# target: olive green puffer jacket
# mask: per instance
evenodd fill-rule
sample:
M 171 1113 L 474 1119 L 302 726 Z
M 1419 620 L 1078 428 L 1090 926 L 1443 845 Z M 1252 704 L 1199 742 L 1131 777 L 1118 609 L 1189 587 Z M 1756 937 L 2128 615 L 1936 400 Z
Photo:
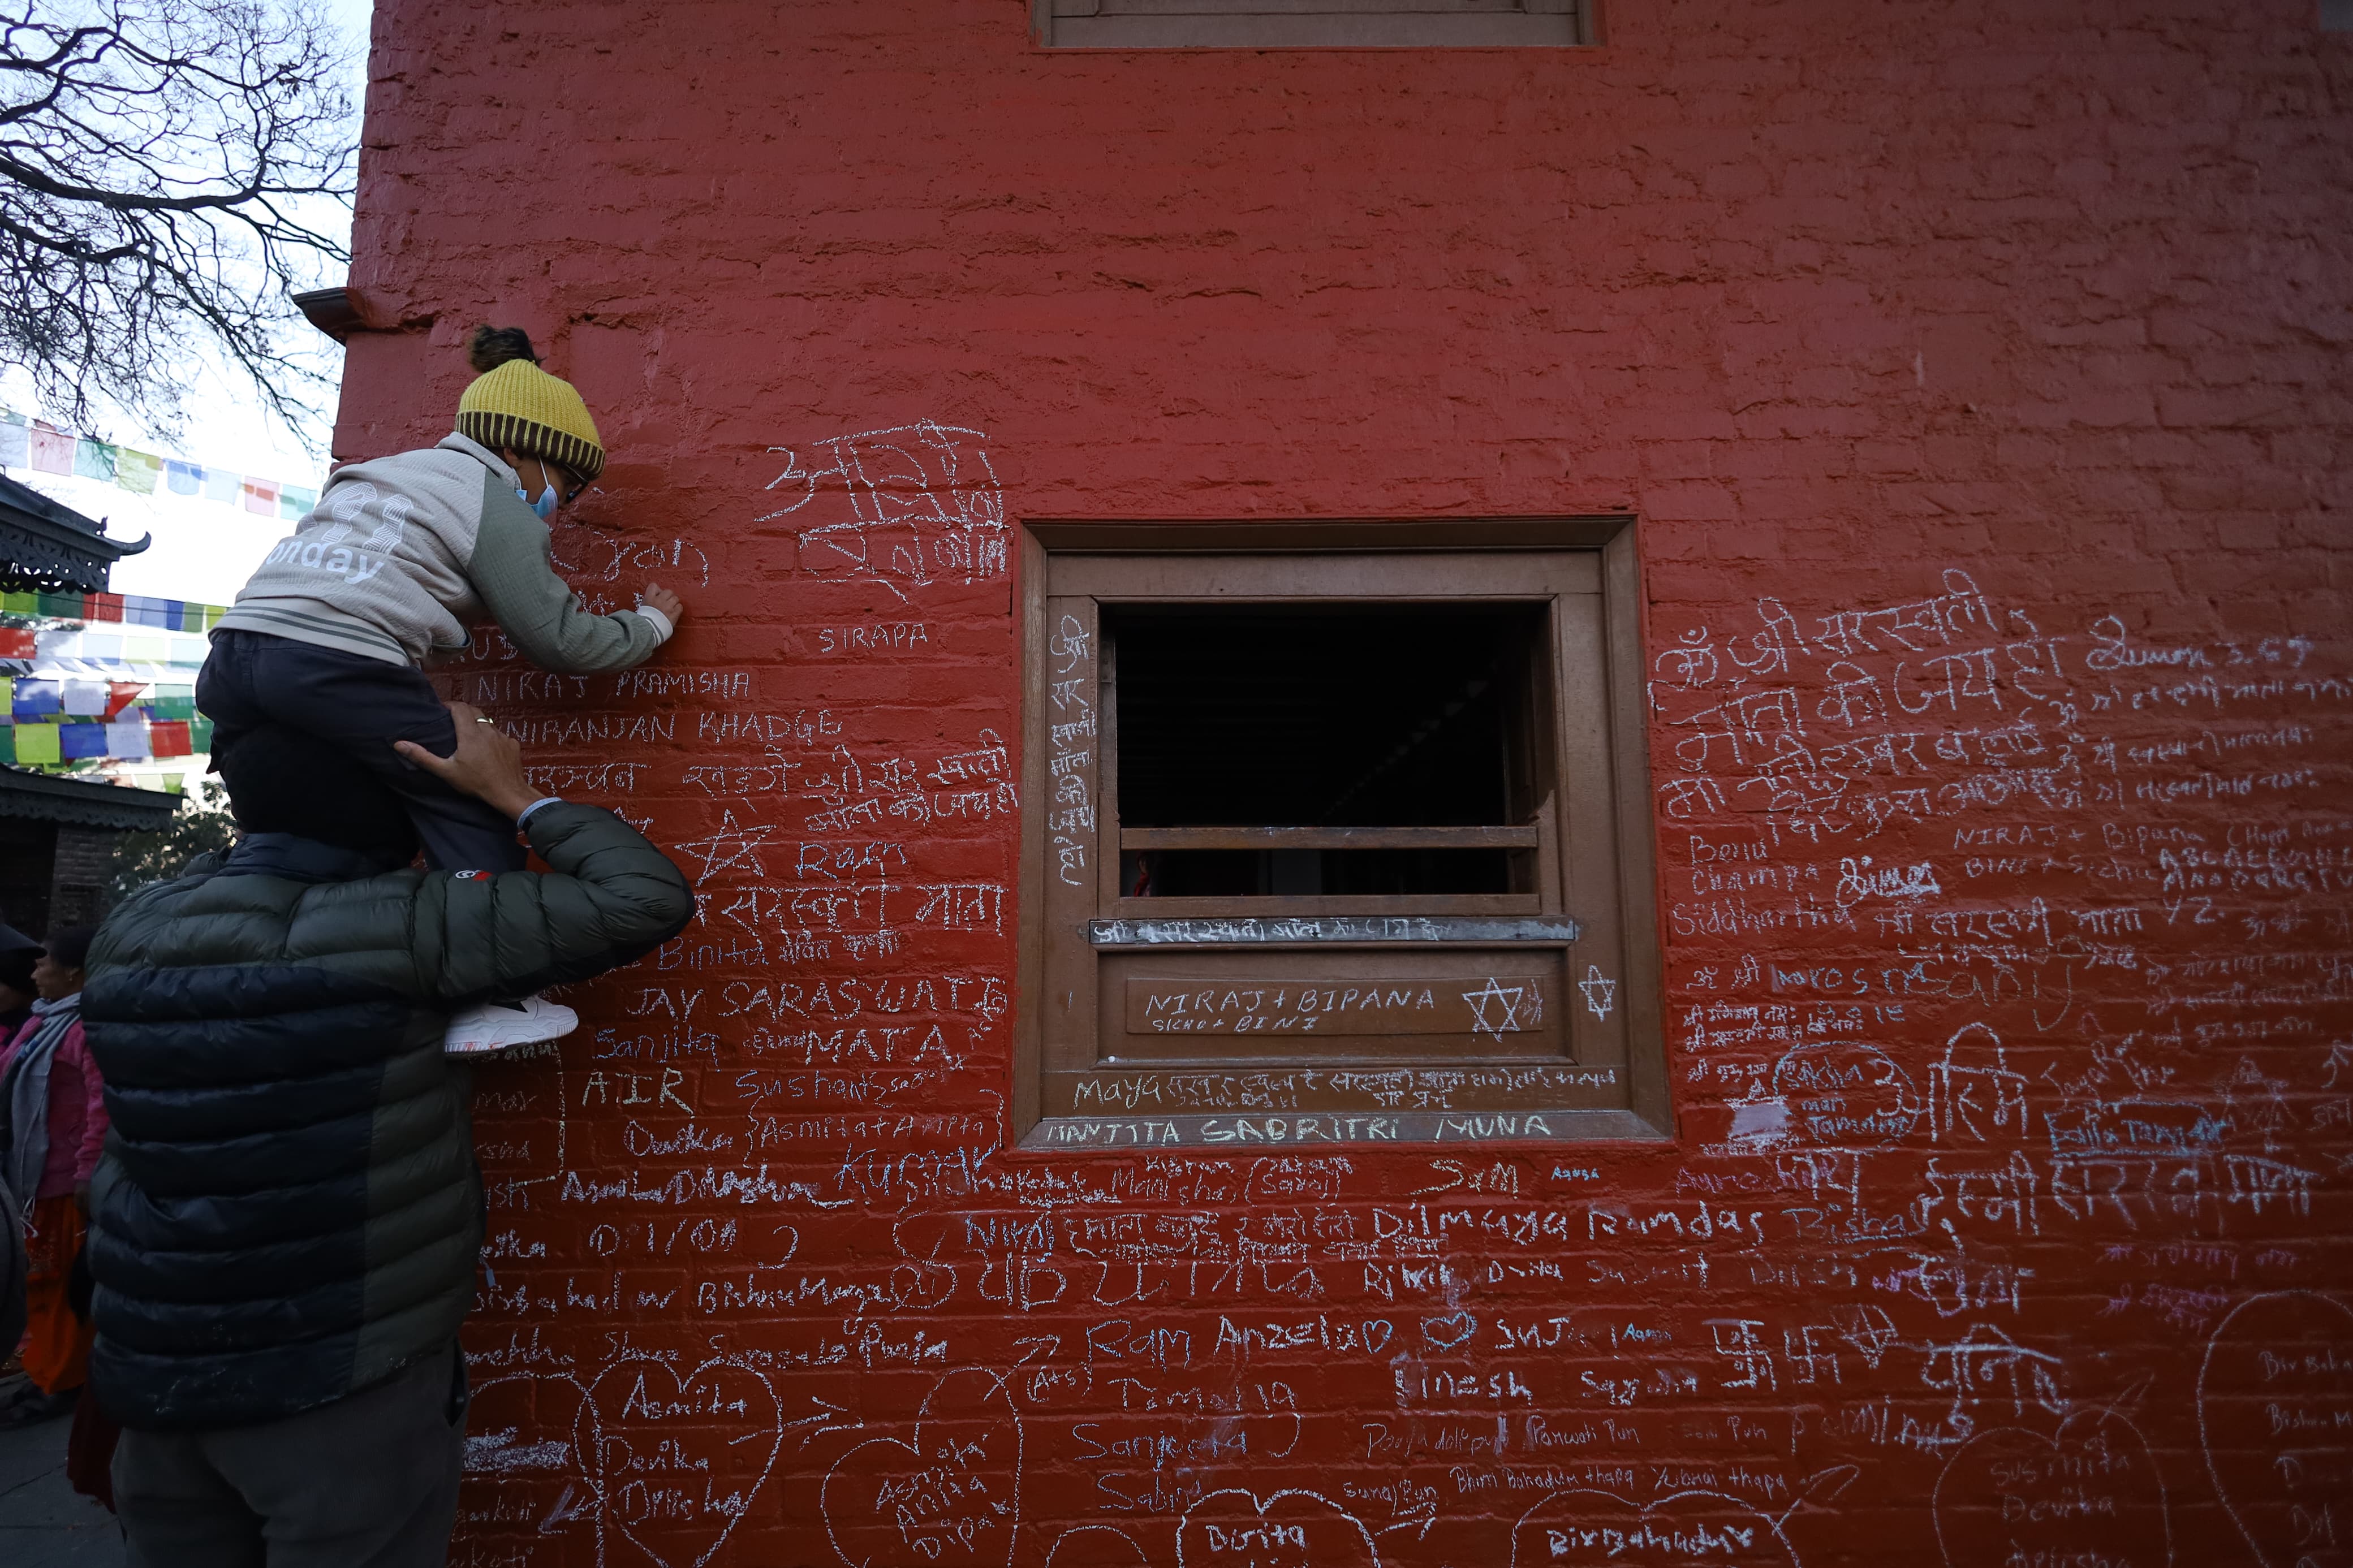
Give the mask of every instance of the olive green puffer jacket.
M 448 1016 L 461 1006 L 587 977 L 632 960 L 681 931 L 694 909 L 687 879 L 655 846 L 607 811 L 560 802 L 533 812 L 526 834 L 553 873 L 381 872 L 353 852 L 286 834 L 260 834 L 132 897 L 106 921 L 90 949 L 83 1005 L 86 1037 L 104 1079 L 111 1129 L 92 1188 L 93 1387 L 103 1407 L 126 1427 L 161 1431 L 244 1424 L 296 1413 L 369 1386 L 450 1343 L 472 1300 L 483 1206 L 470 1125 L 470 1073 L 441 1051 Z

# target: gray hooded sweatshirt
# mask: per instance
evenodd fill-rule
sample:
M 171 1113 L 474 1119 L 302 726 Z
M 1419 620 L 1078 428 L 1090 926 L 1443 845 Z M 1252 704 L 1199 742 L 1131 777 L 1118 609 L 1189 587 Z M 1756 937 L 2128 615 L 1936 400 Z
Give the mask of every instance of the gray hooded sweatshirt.
M 519 477 L 496 453 L 454 432 L 432 447 L 353 465 L 339 470 L 293 534 L 273 548 L 218 624 L 402 664 L 421 665 L 429 653 L 465 647 L 474 623 L 491 618 L 533 664 L 555 672 L 580 673 L 631 668 L 649 657 L 672 629 L 657 611 L 591 615 L 551 566 L 549 528 L 518 495 Z

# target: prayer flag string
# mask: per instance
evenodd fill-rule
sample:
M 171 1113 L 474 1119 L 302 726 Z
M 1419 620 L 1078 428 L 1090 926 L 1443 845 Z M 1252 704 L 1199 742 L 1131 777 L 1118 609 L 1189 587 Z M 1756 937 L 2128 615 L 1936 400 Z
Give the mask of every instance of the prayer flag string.
M 33 472 L 95 479 L 140 495 L 167 494 L 216 502 L 289 521 L 299 521 L 317 502 L 319 489 L 142 451 L 86 437 L 16 412 L 0 409 L 0 468 L 27 468 Z

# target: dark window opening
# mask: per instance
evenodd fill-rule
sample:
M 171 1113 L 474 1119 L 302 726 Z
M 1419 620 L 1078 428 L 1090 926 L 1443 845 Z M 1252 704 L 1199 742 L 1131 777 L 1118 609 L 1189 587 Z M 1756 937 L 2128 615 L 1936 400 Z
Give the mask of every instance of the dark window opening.
M 1512 849 L 1467 850 L 1262 851 L 1176 850 L 1127 850 L 1123 853 L 1123 890 L 1128 897 L 1398 896 L 1419 893 L 1499 893 L 1518 890 L 1511 876 Z
M 1550 729 L 1542 704 L 1546 612 L 1541 605 L 1500 602 L 1451 605 L 1104 605 L 1105 678 L 1114 704 L 1117 810 L 1122 831 L 1121 889 L 1126 897 L 1402 895 L 1525 891 L 1534 885 L 1538 807 L 1536 739 Z

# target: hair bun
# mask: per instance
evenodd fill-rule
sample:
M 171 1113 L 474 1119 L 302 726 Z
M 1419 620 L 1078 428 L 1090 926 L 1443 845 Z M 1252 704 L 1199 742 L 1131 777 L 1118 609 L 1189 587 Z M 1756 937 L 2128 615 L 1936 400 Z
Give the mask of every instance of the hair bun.
M 517 327 L 496 328 L 484 324 L 477 327 L 469 339 L 468 356 L 471 367 L 478 373 L 486 373 L 508 362 L 520 359 L 537 364 L 539 361 L 526 330 Z

